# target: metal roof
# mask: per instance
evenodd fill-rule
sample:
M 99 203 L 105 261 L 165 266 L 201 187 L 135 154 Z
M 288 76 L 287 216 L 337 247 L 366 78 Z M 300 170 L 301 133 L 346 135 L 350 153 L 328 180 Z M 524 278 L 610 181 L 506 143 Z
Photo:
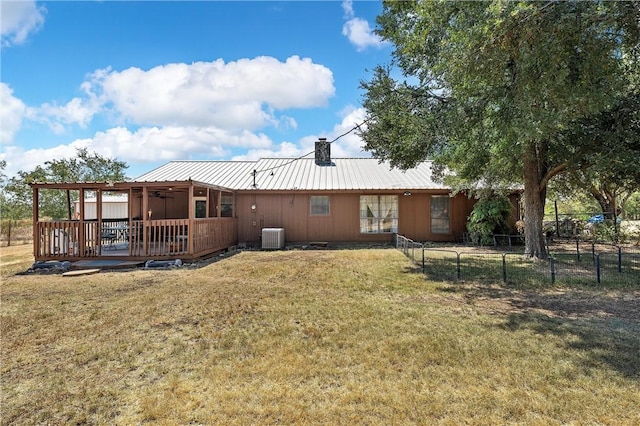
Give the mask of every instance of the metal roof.
M 174 181 L 194 180 L 235 190 L 299 190 L 303 191 L 312 190 L 324 191 L 337 190 L 408 190 L 431 189 L 450 189 L 441 183 L 434 182 L 432 177 L 431 162 L 427 161 L 409 170 L 392 169 L 388 163 L 372 158 L 334 158 L 330 165 L 317 165 L 314 158 L 293 159 L 289 158 L 268 158 L 255 161 L 172 161 L 134 179 L 133 182 Z

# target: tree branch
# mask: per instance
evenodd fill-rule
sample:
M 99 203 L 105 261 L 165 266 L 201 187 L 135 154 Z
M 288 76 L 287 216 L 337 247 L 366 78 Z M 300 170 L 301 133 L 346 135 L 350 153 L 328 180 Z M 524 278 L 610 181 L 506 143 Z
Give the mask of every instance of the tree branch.
M 564 162 L 559 164 L 547 171 L 543 177 L 540 183 L 540 190 L 545 190 L 547 185 L 551 178 L 564 172 L 565 172 L 568 166 L 568 162 Z

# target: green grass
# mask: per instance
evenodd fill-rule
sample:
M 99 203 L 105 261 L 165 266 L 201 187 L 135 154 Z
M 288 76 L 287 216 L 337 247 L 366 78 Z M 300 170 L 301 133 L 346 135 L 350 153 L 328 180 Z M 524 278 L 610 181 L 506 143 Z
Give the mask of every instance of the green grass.
M 607 292 L 594 289 L 548 289 L 526 290 L 500 286 L 426 281 L 398 250 L 371 250 L 244 252 L 199 269 L 110 272 L 78 278 L 55 276 L 3 275 L 1 293 L 2 359 L 1 370 L 2 424 L 451 424 L 640 424 L 640 324 L 638 291 Z

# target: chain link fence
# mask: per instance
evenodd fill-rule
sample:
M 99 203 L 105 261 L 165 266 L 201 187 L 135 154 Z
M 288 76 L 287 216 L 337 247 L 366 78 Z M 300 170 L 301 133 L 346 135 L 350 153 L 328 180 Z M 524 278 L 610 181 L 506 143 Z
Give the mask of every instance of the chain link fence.
M 471 249 L 467 247 L 436 247 L 411 240 L 398 234 L 396 238 L 396 248 L 401 251 L 415 263 L 429 279 L 437 281 L 466 281 L 501 282 L 510 284 L 531 286 L 555 284 L 592 284 L 617 286 L 640 285 L 640 249 L 602 244 L 586 241 L 570 241 L 549 245 L 550 254 L 548 260 L 532 260 L 524 257 L 522 252 L 480 249 Z

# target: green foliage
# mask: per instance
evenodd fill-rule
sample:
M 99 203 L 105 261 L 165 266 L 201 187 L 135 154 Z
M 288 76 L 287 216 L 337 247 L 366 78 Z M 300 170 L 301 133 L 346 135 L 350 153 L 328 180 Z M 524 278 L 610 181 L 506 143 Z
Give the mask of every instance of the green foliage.
M 640 219 L 640 192 L 636 192 L 630 196 L 626 203 L 623 212 L 628 216 L 636 219 Z
M 492 196 L 492 197 L 480 199 L 474 206 L 473 210 L 468 218 L 467 227 L 468 232 L 476 237 L 476 242 L 484 245 L 493 243 L 493 234 L 500 233 L 508 233 L 507 221 L 511 215 L 512 206 L 508 198 L 501 196 Z
M 29 184 L 35 182 L 60 182 L 107 181 L 121 181 L 126 179 L 125 172 L 128 165 L 124 162 L 101 156 L 95 153 L 90 153 L 85 149 L 77 149 L 77 157 L 69 159 L 54 160 L 46 161 L 43 166 L 38 166 L 30 172 L 19 171 L 16 176 L 7 179 L 3 172 L 0 187 L 2 191 L 0 210 L 3 219 L 18 219 L 31 217 L 32 211 L 32 191 Z M 77 192 L 69 194 L 65 191 L 55 190 L 41 190 L 39 201 L 40 215 L 57 219 L 66 218 L 68 214 L 68 203 L 74 201 L 78 196 Z M 4 171 L 6 163 L 0 163 L 0 169 Z
M 542 222 L 546 187 L 551 178 L 574 167 L 580 169 L 593 153 L 601 151 L 601 142 L 587 138 L 577 141 L 559 135 L 581 120 L 594 117 L 610 108 L 629 86 L 630 70 L 640 68 L 638 51 L 640 8 L 633 2 L 470 2 L 414 1 L 408 2 L 386 1 L 382 15 L 378 17 L 378 34 L 394 44 L 393 64 L 400 72 L 388 65 L 376 68 L 370 81 L 360 85 L 366 91 L 363 104 L 368 113 L 367 127 L 361 134 L 367 150 L 399 167 L 408 168 L 427 158 L 434 160 L 441 172 L 445 167 L 454 172 L 460 180 L 496 187 L 520 182 L 524 184 L 527 254 L 544 257 Z
M 632 233 L 621 227 L 620 222 L 616 225 L 613 220 L 605 220 L 605 222 L 593 224 L 592 231 L 593 239 L 598 242 L 617 244 L 623 244 L 628 242 L 632 237 Z

